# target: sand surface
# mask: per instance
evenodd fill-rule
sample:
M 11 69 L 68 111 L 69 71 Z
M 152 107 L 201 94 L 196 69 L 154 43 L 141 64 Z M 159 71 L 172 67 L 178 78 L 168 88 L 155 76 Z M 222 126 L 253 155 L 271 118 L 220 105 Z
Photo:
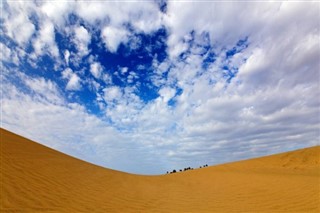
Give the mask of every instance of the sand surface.
M 204 168 L 170 175 L 146 176 L 129 174 L 99 167 L 71 157 L 1 129 L 1 203 L 0 212 L 119 212 L 240 212 L 277 212 L 281 213 L 292 212 L 320 212 L 320 146 L 265 157 Z

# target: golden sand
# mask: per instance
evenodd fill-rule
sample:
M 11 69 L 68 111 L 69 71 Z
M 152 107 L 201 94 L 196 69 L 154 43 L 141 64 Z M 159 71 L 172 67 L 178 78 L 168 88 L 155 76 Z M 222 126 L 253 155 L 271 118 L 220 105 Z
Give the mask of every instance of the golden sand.
M 292 212 L 320 212 L 320 146 L 259 158 L 173 174 L 156 176 L 149 176 L 135 175 L 112 170 L 93 165 L 61 153 L 9 132 L 1 128 L 1 203 L 0 212 L 119 212 L 221 212 L 277 212 L 281 213 Z

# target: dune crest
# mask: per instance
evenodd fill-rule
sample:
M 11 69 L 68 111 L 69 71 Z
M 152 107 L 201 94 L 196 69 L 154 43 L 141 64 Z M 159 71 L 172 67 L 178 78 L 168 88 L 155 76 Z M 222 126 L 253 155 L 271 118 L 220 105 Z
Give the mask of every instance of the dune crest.
M 152 176 L 133 175 L 96 166 L 56 151 L 5 130 L 1 128 L 1 183 L 0 212 L 280 212 L 320 212 L 320 146 L 259 158 L 231 163 L 168 175 Z

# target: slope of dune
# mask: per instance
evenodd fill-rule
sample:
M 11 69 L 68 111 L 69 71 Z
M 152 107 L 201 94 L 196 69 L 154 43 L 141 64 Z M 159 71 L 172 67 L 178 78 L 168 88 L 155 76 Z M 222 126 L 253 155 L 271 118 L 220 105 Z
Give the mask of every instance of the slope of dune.
M 2 129 L 1 130 L 1 183 L 0 212 L 280 212 L 320 212 L 320 150 L 319 146 L 276 155 L 248 160 L 168 175 L 152 176 L 133 175 L 108 169 L 93 165 L 58 152 Z

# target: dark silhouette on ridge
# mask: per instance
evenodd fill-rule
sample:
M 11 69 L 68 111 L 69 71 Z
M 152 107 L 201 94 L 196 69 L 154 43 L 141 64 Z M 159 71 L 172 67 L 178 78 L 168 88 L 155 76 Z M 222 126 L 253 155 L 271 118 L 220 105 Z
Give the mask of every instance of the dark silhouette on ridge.
M 185 167 L 187 168 L 176 170 L 175 169 L 171 172 L 168 172 L 168 170 L 166 174 L 168 174 L 177 173 L 178 171 L 181 172 L 195 169 L 191 167 Z M 199 167 L 199 168 L 203 168 L 208 167 L 208 164 L 206 164 L 204 165 Z

